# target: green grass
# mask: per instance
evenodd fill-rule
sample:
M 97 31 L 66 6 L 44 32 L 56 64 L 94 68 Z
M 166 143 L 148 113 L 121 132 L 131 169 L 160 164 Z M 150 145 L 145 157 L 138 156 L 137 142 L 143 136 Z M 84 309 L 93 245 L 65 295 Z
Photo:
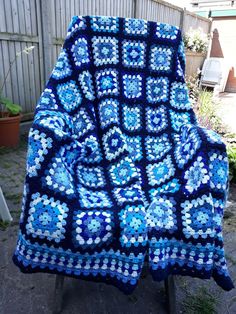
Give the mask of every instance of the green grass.
M 187 292 L 186 298 L 185 299 L 182 304 L 183 306 L 184 313 L 189 314 L 213 314 L 217 313 L 216 309 L 218 302 L 218 298 L 214 295 L 213 295 L 204 287 L 200 287 L 196 293 L 195 294 Z
M 21 202 L 22 197 L 22 193 L 16 193 L 12 194 L 5 194 L 6 199 L 9 200 L 17 202 Z
M 0 230 L 5 231 L 7 228 L 8 226 L 9 228 L 10 222 L 8 222 L 0 220 Z
M 8 169 L 9 169 L 13 166 L 15 166 L 10 163 L 6 162 L 5 162 L 1 165 L 3 165 L 3 168 Z

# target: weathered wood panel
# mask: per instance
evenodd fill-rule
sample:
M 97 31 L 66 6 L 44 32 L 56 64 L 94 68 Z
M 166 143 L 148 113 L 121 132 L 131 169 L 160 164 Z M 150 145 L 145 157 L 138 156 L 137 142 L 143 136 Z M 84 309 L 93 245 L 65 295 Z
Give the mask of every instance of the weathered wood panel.
M 184 31 L 188 31 L 191 28 L 195 29 L 200 28 L 206 33 L 209 33 L 210 29 L 210 25 L 209 20 L 203 17 L 197 16 L 197 15 L 190 12 L 186 11 L 185 23 L 184 27 Z
M 5 77 L 7 76 L 7 80 L 3 90 L 3 94 L 8 97 L 14 102 L 20 104 L 23 108 L 23 112 L 30 112 L 34 111 L 36 101 L 40 94 L 41 87 L 40 83 L 41 79 L 40 63 L 39 44 L 38 30 L 36 6 L 36 0 L 0 0 L 0 68 L 0 86 L 2 86 Z M 26 47 L 35 46 L 34 50 L 28 55 L 22 53 L 17 57 L 15 56 L 26 48 Z
M 134 0 L 86 0 L 88 1 L 80 0 L 50 0 L 51 8 L 52 24 L 52 37 L 61 39 L 65 37 L 67 27 L 73 15 L 100 15 L 128 17 L 133 17 L 133 12 Z
M 144 1 L 140 0 L 135 0 L 137 1 L 136 8 L 137 11 L 136 16 L 138 18 L 143 18 L 149 20 L 162 22 L 172 24 L 176 26 L 180 26 L 180 21 L 182 9 L 169 4 L 162 1 L 148 0 Z
M 63 40 L 66 34 L 67 27 L 73 15 L 100 15 L 143 18 L 149 20 L 164 22 L 178 26 L 187 31 L 190 27 L 195 28 L 201 27 L 205 33 L 209 32 L 210 21 L 161 0 L 49 0 L 0 0 L 0 86 L 1 86 L 11 64 L 15 58 L 16 53 L 23 50 L 25 47 L 36 46 L 30 55 L 22 54 L 11 67 L 8 78 L 3 90 L 4 95 L 10 98 L 15 102 L 20 104 L 23 108 L 24 113 L 33 112 L 44 85 L 48 78 L 59 54 Z
M 193 76 L 197 74 L 198 69 L 201 69 L 203 65 L 206 55 L 201 53 L 186 52 L 186 77 L 191 76 Z

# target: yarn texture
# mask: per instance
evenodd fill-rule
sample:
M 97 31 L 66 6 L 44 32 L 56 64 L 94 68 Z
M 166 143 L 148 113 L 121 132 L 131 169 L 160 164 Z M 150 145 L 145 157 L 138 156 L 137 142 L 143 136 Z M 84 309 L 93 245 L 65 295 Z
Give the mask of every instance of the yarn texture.
M 185 55 L 181 32 L 177 27 L 162 23 L 152 22 L 141 19 L 95 16 L 75 16 L 70 23 L 67 36 L 55 66 L 36 107 L 34 121 L 29 134 L 27 160 L 27 172 L 25 182 L 19 235 L 13 261 L 24 273 L 43 272 L 52 273 L 111 284 L 126 293 L 132 293 L 136 286 L 146 259 L 154 281 L 164 280 L 170 274 L 186 275 L 206 279 L 213 277 L 217 284 L 225 290 L 230 290 L 234 287 L 228 271 L 224 253 L 222 230 L 223 212 L 227 196 L 228 180 L 228 163 L 225 145 L 216 133 L 199 125 L 192 109 L 184 77 L 185 69 Z

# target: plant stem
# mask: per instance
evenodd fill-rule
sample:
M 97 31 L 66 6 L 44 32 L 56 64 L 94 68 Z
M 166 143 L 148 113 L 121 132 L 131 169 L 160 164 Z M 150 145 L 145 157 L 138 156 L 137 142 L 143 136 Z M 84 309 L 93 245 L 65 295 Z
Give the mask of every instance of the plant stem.
M 2 93 L 3 89 L 4 85 L 5 87 L 6 81 L 9 75 L 13 64 L 16 62 L 17 56 L 15 56 L 15 57 L 10 63 L 10 65 L 8 70 L 3 80 L 3 83 L 0 89 L 0 93 Z

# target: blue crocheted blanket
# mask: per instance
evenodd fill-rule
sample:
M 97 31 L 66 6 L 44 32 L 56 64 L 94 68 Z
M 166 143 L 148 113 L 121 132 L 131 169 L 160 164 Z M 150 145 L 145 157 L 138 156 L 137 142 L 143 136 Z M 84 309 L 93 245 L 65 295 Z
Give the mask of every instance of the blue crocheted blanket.
M 109 283 L 116 286 L 126 293 L 131 293 L 137 284 L 146 258 L 149 262 L 149 268 L 154 280 L 161 281 L 171 274 L 178 274 L 207 279 L 213 277 L 219 286 L 226 290 L 234 288 L 225 261 L 222 233 L 222 221 L 228 182 L 228 165 L 225 146 L 217 134 L 198 125 L 190 103 L 184 77 L 185 67 L 185 55 L 180 29 L 171 25 L 136 19 L 94 16 L 75 17 L 71 21 L 66 39 L 55 66 L 37 105 L 33 125 L 29 134 L 26 176 L 18 242 L 13 261 L 24 273 L 43 272 L 67 275 L 78 278 Z

